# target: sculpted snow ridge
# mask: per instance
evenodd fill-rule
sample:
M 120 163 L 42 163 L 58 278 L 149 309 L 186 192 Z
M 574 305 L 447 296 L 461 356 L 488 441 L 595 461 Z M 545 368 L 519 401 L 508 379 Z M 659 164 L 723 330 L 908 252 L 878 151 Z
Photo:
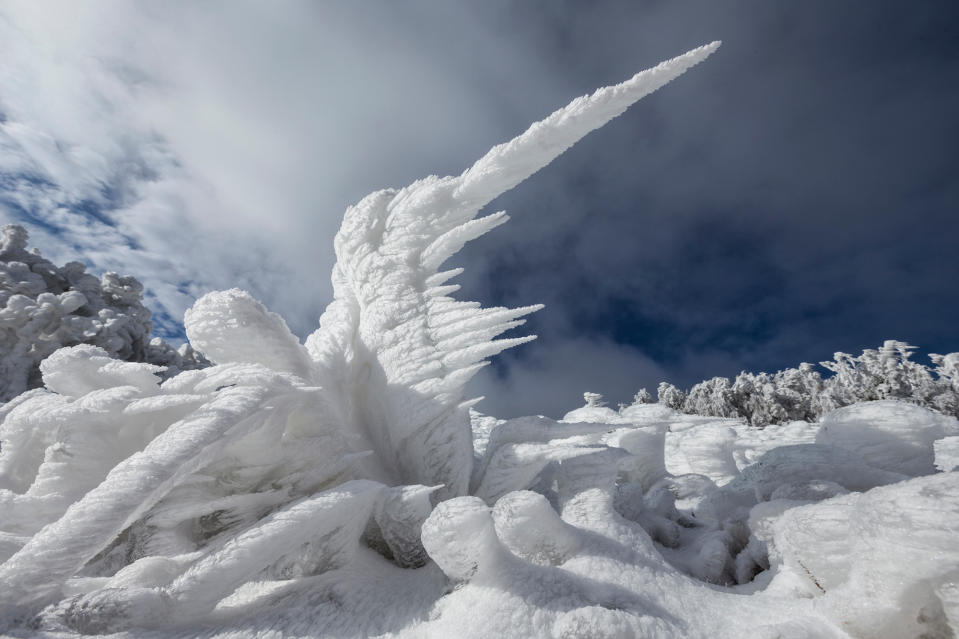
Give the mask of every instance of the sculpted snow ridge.
M 560 422 L 541 416 L 502 421 L 473 412 L 462 388 L 490 356 L 533 337 L 496 339 L 540 307 L 490 308 L 452 298 L 459 269 L 440 270 L 464 244 L 507 220 L 502 212 L 477 218 L 483 206 L 539 169 L 583 136 L 714 51 L 716 42 L 575 101 L 489 153 L 457 177 L 429 177 L 403 189 L 376 192 L 349 209 L 335 239 L 334 296 L 316 331 L 301 345 L 280 317 L 239 289 L 209 294 L 197 302 L 185 318 L 189 339 L 216 364 L 162 379 L 162 366 L 115 361 L 104 348 L 85 344 L 55 351 L 40 367 L 45 388 L 18 395 L 0 410 L 0 630 L 13 636 L 115 635 L 126 637 L 212 636 L 593 637 L 948 637 L 956 633 L 959 473 L 941 471 L 955 467 L 959 421 L 896 401 L 857 404 L 827 415 L 823 424 L 798 421 L 757 429 L 740 420 L 681 415 L 677 393 L 663 392 L 658 406 L 640 392 L 633 406 L 610 410 L 595 393 Z

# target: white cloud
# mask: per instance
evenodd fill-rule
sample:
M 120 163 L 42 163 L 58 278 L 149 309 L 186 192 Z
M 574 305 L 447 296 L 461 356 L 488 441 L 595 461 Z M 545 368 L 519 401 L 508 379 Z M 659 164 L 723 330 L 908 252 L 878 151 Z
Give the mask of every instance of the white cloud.
M 3 193 L 48 226 L 59 228 L 71 247 L 56 246 L 39 225 L 31 229 L 43 252 L 61 261 L 83 255 L 99 270 L 115 269 L 139 276 L 163 308 L 177 319 L 196 295 L 212 289 L 242 286 L 286 317 L 299 334 L 310 331 L 328 298 L 333 236 L 346 206 L 378 187 L 401 186 L 430 173 L 458 173 L 490 146 L 517 133 L 489 103 L 490 95 L 476 75 L 462 73 L 458 60 L 438 58 L 429 48 L 418 46 L 414 27 L 404 35 L 392 26 L 401 11 L 384 5 L 379 13 L 314 3 L 143 4 L 108 2 L 82 6 L 65 3 L 16 3 L 0 9 L 0 103 L 4 174 L 40 177 L 43 182 L 21 180 Z M 496 67 L 520 79 L 531 64 L 501 41 L 478 52 L 472 71 Z M 109 208 L 105 221 L 76 211 L 82 202 Z M 494 44 L 478 23 L 472 34 L 479 46 Z M 540 77 L 543 92 L 563 82 Z M 0 215 L 16 219 L 17 211 L 8 207 Z M 570 97 L 559 91 L 554 107 Z M 453 20 L 469 21 L 464 8 Z

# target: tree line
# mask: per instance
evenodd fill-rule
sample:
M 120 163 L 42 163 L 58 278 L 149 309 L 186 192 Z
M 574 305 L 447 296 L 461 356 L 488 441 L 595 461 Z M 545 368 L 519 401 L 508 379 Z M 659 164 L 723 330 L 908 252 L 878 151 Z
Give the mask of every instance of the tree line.
M 797 420 L 816 421 L 829 411 L 859 402 L 886 399 L 898 399 L 959 417 L 959 353 L 930 354 L 931 368 L 910 359 L 916 347 L 901 341 L 887 340 L 879 349 L 865 349 L 860 357 L 837 351 L 833 360 L 819 363 L 828 372 L 825 377 L 809 362 L 771 374 L 742 372 L 734 379 L 717 377 L 698 383 L 686 392 L 667 382 L 660 383 L 657 390 L 659 403 L 687 414 L 741 418 L 758 427 Z M 652 395 L 645 388 L 636 393 L 634 403 L 653 403 Z

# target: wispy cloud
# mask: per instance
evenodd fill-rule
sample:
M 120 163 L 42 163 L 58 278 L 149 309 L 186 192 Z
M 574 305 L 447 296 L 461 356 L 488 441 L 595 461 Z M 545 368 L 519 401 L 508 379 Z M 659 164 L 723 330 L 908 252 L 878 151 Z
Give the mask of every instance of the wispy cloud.
M 403 185 L 428 173 L 459 171 L 487 147 L 515 132 L 484 104 L 489 95 L 475 77 L 457 71 L 457 60 L 436 58 L 391 28 L 389 16 L 327 5 L 292 3 L 281 10 L 253 3 L 230 3 L 229 8 L 178 2 L 163 7 L 110 2 L 79 8 L 69 3 L 5 6 L 0 24 L 4 53 L 0 69 L 5 216 L 28 223 L 44 252 L 62 258 L 83 255 L 95 268 L 129 271 L 144 280 L 159 310 L 177 320 L 195 296 L 214 288 L 243 286 L 285 315 L 300 334 L 311 330 L 330 293 L 328 274 L 333 261 L 331 240 L 345 207 L 375 188 Z M 409 34 L 425 27 L 385 6 L 382 10 L 408 22 Z M 509 56 L 501 46 L 491 57 Z

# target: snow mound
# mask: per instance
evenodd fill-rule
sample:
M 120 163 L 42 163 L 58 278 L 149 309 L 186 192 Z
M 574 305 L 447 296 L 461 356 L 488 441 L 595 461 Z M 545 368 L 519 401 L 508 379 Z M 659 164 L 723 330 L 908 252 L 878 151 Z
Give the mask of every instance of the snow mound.
M 807 589 L 822 600 L 822 609 L 856 636 L 903 637 L 946 636 L 955 631 L 955 602 L 949 598 L 959 574 L 959 549 L 955 543 L 959 529 L 959 474 L 951 473 L 923 477 L 788 510 L 771 525 L 767 541 L 778 581 L 795 580 L 806 585 Z
M 816 439 L 817 443 L 829 444 L 857 452 L 873 466 L 914 476 L 925 475 L 935 472 L 935 455 L 932 443 L 945 437 L 959 435 L 959 420 L 912 405 L 891 400 L 862 403 L 834 411 L 825 417 Z

